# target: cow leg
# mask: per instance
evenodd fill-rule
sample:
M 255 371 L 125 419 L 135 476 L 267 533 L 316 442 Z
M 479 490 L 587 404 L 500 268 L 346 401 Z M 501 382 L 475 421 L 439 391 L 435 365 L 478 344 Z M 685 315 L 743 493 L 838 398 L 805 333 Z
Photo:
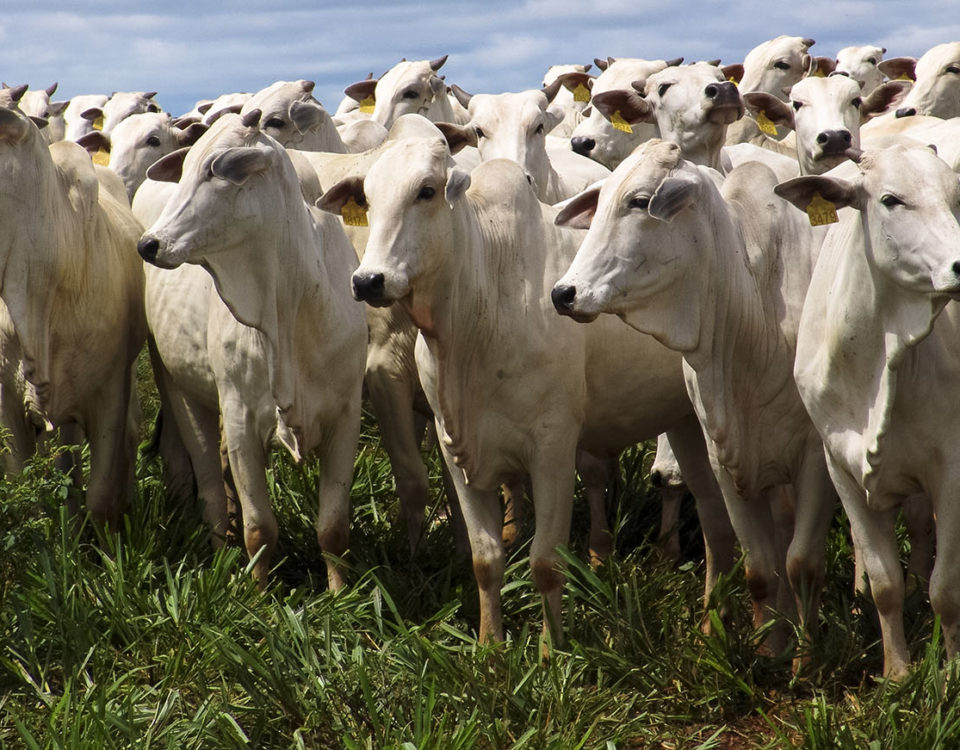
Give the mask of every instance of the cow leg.
M 171 407 L 169 391 L 173 386 L 171 377 L 163 364 L 151 335 L 148 339 L 148 349 L 155 381 L 159 395 L 160 405 L 155 430 L 159 430 L 158 452 L 164 463 L 164 484 L 168 497 L 178 504 L 185 505 L 193 501 L 195 479 L 192 461 Z
M 4 473 L 15 474 L 21 471 L 25 460 L 33 454 L 36 448 L 36 428 L 26 416 L 22 399 L 17 389 L 10 384 L 0 381 L 0 422 L 5 432 L 3 444 L 5 449 L 2 453 L 2 465 Z
M 536 458 L 530 474 L 535 513 L 535 532 L 530 552 L 530 563 L 535 586 L 543 599 L 544 610 L 543 614 L 544 654 L 548 653 L 548 642 L 559 647 L 563 642 L 561 598 L 564 579 L 561 559 L 557 550 L 559 546 L 568 544 L 569 539 L 575 482 L 576 448 L 572 445 L 567 449 L 560 445 L 546 456 L 543 451 Z
M 912 591 L 919 585 L 930 580 L 934 563 L 936 544 L 936 531 L 931 501 L 926 495 L 918 494 L 909 498 L 903 503 L 901 511 L 909 537 L 911 546 L 907 571 L 907 588 Z
M 666 433 L 688 488 L 694 497 L 704 540 L 706 573 L 705 580 L 704 605 L 707 605 L 720 573 L 731 570 L 736 559 L 736 538 L 721 490 L 711 467 L 701 427 L 695 416 L 690 414 Z
M 880 622 L 884 652 L 883 676 L 898 680 L 906 676 L 910 662 L 903 622 L 904 578 L 900 564 L 895 532 L 896 507 L 882 512 L 867 507 L 866 495 L 857 481 L 828 458 L 827 462 L 830 473 L 850 522 L 855 547 L 859 549 Z
M 520 526 L 524 523 L 525 514 L 523 509 L 524 495 L 524 482 L 514 482 L 505 484 L 501 487 L 503 498 L 503 525 L 502 540 L 504 547 L 508 549 L 514 546 L 518 538 Z
M 429 485 L 427 472 L 420 450 L 419 440 L 423 430 L 417 430 L 409 384 L 400 381 L 388 374 L 371 369 L 366 376 L 368 394 L 380 427 L 383 446 L 390 460 L 400 506 L 400 514 L 405 524 L 411 553 L 415 552 L 423 533 L 425 511 L 429 497 Z
M 613 548 L 613 535 L 607 519 L 606 506 L 606 490 L 610 474 L 607 461 L 582 451 L 577 451 L 577 469 L 583 482 L 590 515 L 589 554 L 591 567 L 596 567 L 606 560 Z
M 661 503 L 661 521 L 657 539 L 657 544 L 664 557 L 675 564 L 679 564 L 681 557 L 681 550 L 679 532 L 679 524 L 682 500 L 686 493 L 686 487 L 662 487 L 660 491 Z
M 953 659 L 960 651 L 960 584 L 956 575 L 960 569 L 960 549 L 957 544 L 957 533 L 960 528 L 960 509 L 954 497 L 948 494 L 940 496 L 947 502 L 940 502 L 937 508 L 936 518 L 937 552 L 929 589 L 931 605 L 935 613 L 940 616 L 947 659 Z
M 349 540 L 350 510 L 350 492 L 361 426 L 360 401 L 358 393 L 355 406 L 347 409 L 318 450 L 320 465 L 318 514 L 316 524 L 317 540 L 327 562 L 328 589 L 339 590 L 345 585 L 344 570 L 339 561 L 346 553 Z
M 505 568 L 505 555 L 502 543 L 502 514 L 497 491 L 480 491 L 465 484 L 463 473 L 453 462 L 441 442 L 441 450 L 459 499 L 470 542 L 474 572 L 478 587 L 480 616 L 478 640 L 482 642 L 502 641 L 504 637 L 502 621 L 500 592 Z
M 117 367 L 99 392 L 100 398 L 93 399 L 85 416 L 85 429 L 90 448 L 90 469 L 87 487 L 86 505 L 96 521 L 116 527 L 130 493 L 135 486 L 136 429 L 132 387 L 133 373 L 131 367 Z
M 793 538 L 787 551 L 786 561 L 788 578 L 796 600 L 801 632 L 809 643 L 812 631 L 815 627 L 824 583 L 826 539 L 837 504 L 837 496 L 828 472 L 822 449 L 818 445 L 818 449 L 808 454 L 802 464 L 794 486 L 796 491 L 796 511 Z M 801 665 L 797 661 L 795 669 Z
M 262 549 L 261 553 L 251 572 L 259 588 L 263 590 L 267 584 L 271 558 L 276 547 L 278 534 L 276 520 L 271 507 L 265 475 L 267 458 L 258 430 L 254 414 L 242 404 L 239 394 L 226 395 L 221 394 L 222 424 L 229 462 L 242 509 L 244 541 L 248 554 L 252 558 Z

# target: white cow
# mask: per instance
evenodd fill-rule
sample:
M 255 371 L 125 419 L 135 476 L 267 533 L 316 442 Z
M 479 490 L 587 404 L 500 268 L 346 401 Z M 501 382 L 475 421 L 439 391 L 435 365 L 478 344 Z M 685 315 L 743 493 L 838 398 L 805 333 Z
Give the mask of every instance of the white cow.
M 815 43 L 813 39 L 781 35 L 771 40 L 761 43 L 750 51 L 744 59 L 742 77 L 738 84 L 742 95 L 753 92 L 766 92 L 774 95 L 785 101 L 792 86 L 814 69 L 813 59 L 808 51 Z
M 348 280 L 357 262 L 339 222 L 314 211 L 304 203 L 294 165 L 279 144 L 259 130 L 260 111 L 221 117 L 185 156 L 181 180 L 159 218 L 141 238 L 137 249 L 148 262 L 171 269 L 188 262 L 202 265 L 212 276 L 223 304 L 210 304 L 207 332 L 207 353 L 216 380 L 230 464 L 242 506 L 246 547 L 251 557 L 263 548 L 253 573 L 263 586 L 278 535 L 264 476 L 269 445 L 276 439 L 298 460 L 315 451 L 322 465 L 317 533 L 321 549 L 337 558 L 346 552 L 349 526 L 349 493 L 360 426 L 360 403 L 367 334 L 362 308 L 349 298 Z M 333 590 L 344 585 L 343 573 L 335 558 L 328 561 L 328 583 Z
M 540 200 L 552 204 L 570 197 L 609 175 L 609 170 L 592 160 L 568 151 L 561 168 L 555 167 L 546 145 L 547 136 L 562 120 L 562 111 L 549 105 L 553 98 L 562 87 L 558 80 L 547 89 L 494 95 L 482 94 L 472 95 L 453 85 L 453 90 L 470 115 L 470 121 L 463 125 L 443 123 L 439 126 L 447 137 L 453 151 L 458 151 L 465 145 L 476 146 L 482 162 L 504 157 L 520 165 L 532 183 Z
M 552 290 L 557 310 L 587 323 L 603 312 L 618 314 L 631 327 L 653 336 L 682 355 L 688 391 L 706 435 L 712 463 L 734 527 L 746 554 L 746 576 L 754 604 L 756 625 L 768 618 L 772 608 L 790 612 L 788 592 L 778 585 L 784 573 L 792 588 L 802 628 L 815 622 L 824 575 L 824 544 L 836 501 L 825 466 L 821 440 L 804 409 L 792 377 L 797 326 L 820 235 L 799 215 L 770 203 L 777 176 L 761 163 L 746 164 L 728 175 L 720 192 L 711 170 L 683 161 L 677 145 L 653 140 L 622 163 L 603 187 L 576 198 L 558 217 L 558 223 L 592 224 L 572 265 Z M 785 560 L 777 547 L 776 496 L 770 493 L 784 483 L 794 485 L 796 522 Z
M 664 555 L 670 560 L 676 563 L 681 560 L 681 551 L 679 529 L 681 503 L 688 490 L 678 462 L 666 434 L 659 434 L 657 440 L 657 449 L 650 471 L 650 483 L 660 490 L 661 502 L 661 522 L 657 542 Z
M 932 499 L 936 523 L 936 558 L 928 594 L 934 610 L 941 617 L 948 659 L 960 652 L 960 589 L 957 585 L 960 562 L 955 555 L 960 524 L 957 490 L 960 485 L 960 410 L 960 363 L 956 343 L 960 330 L 960 310 L 954 301 L 960 294 L 960 187 L 957 176 L 930 149 L 897 147 L 864 153 L 858 169 L 840 167 L 827 175 L 802 177 L 777 186 L 777 193 L 805 210 L 815 195 L 836 205 L 852 207 L 832 226 L 821 251 L 800 320 L 795 376 L 804 403 L 823 438 L 830 472 L 849 518 L 854 538 L 862 549 L 883 636 L 885 676 L 900 678 L 906 674 L 910 659 L 903 628 L 904 579 L 900 569 L 894 527 L 897 506 L 920 491 Z
M 572 151 L 595 160 L 610 169 L 614 168 L 642 142 L 656 136 L 656 129 L 651 125 L 640 125 L 636 127 L 614 126 L 596 108 L 591 108 L 590 114 L 576 127 L 570 140 Z M 592 95 L 616 89 L 629 89 L 633 81 L 645 80 L 655 73 L 669 66 L 680 65 L 682 58 L 670 61 L 658 60 L 654 61 L 632 58 L 622 58 L 609 62 L 593 82 L 591 89 Z
M 105 95 L 95 94 L 73 96 L 62 113 L 65 121 L 65 140 L 75 141 L 82 136 L 94 130 L 94 122 L 97 118 L 96 111 L 104 106 L 109 98 Z M 89 118 L 82 115 L 86 112 L 90 112 Z
M 912 77 L 915 81 L 913 86 L 896 111 L 896 116 L 927 115 L 939 117 L 945 119 L 960 116 L 960 42 L 937 44 L 916 60 Z M 896 77 L 896 72 L 907 73 L 899 67 L 895 68 L 889 64 L 895 61 L 885 61 L 887 65 L 881 64 L 881 68 L 891 77 Z M 898 63 L 904 58 L 897 58 Z
M 109 152 L 108 166 L 122 179 L 129 201 L 133 201 L 134 194 L 145 178 L 148 167 L 163 156 L 194 143 L 207 128 L 203 124 L 195 123 L 183 129 L 177 127 L 168 113 L 140 113 L 125 118 L 109 133 L 95 130 L 78 138 L 76 142 L 92 153 Z
M 554 105 L 561 109 L 564 116 L 562 122 L 553 129 L 553 136 L 569 139 L 580 120 L 583 111 L 589 104 L 589 82 L 594 78 L 588 75 L 591 65 L 574 64 L 551 65 L 544 75 L 541 86 L 546 89 L 557 80 L 562 80 L 563 86 L 554 99 Z M 565 81 L 572 81 L 571 74 L 583 83 L 583 88 L 577 91 L 577 84 L 569 85 Z
M 726 80 L 720 68 L 709 63 L 700 62 L 685 66 L 672 66 L 654 74 L 644 81 L 634 81 L 631 88 L 615 90 L 594 94 L 592 106 L 608 119 L 618 117 L 633 126 L 639 123 L 651 123 L 658 129 L 661 138 L 679 145 L 686 160 L 721 170 L 721 149 L 725 143 L 728 126 L 743 116 L 744 106 L 736 85 Z
M 133 252 L 140 227 L 128 208 L 98 183 L 97 172 L 83 148 L 65 140 L 49 146 L 31 120 L 15 109 L 0 108 L 0 219 L 2 338 L 0 342 L 0 420 L 10 433 L 10 465 L 13 469 L 33 451 L 38 426 L 80 427 L 90 444 L 91 467 L 87 487 L 87 507 L 100 522 L 116 522 L 132 484 L 136 439 L 133 364 L 145 337 L 142 272 Z
M 59 85 L 55 83 L 44 89 L 26 91 L 19 103 L 19 107 L 25 114 L 48 121 L 48 127 L 44 129 L 43 134 L 49 144 L 64 139 L 65 131 L 64 111 L 68 105 L 68 101 L 52 102 L 51 98 Z
M 436 73 L 448 59 L 446 55 L 434 60 L 409 61 L 403 60 L 378 79 L 370 78 L 347 87 L 345 94 L 360 104 L 373 101 L 372 119 L 388 129 L 399 116 L 412 113 L 424 115 L 432 121 L 461 122 L 447 96 L 447 86 Z M 341 107 L 336 114 L 341 117 Z
M 400 302 L 420 329 L 416 352 L 419 374 L 436 419 L 440 446 L 457 488 L 469 534 L 480 597 L 480 639 L 503 639 L 499 594 L 505 562 L 501 538 L 502 515 L 498 490 L 503 481 L 530 478 L 536 514 L 536 531 L 530 554 L 535 585 L 545 599 L 544 628 L 559 639 L 561 575 L 556 547 L 568 540 L 577 448 L 607 456 L 642 437 L 650 437 L 670 426 L 673 446 L 684 465 L 684 475 L 698 497 L 708 540 L 708 586 L 712 586 L 718 563 L 729 561 L 729 529 L 716 504 L 717 494 L 704 463 L 702 436 L 694 424 L 680 378 L 678 358 L 648 337 L 635 336 L 621 327 L 603 326 L 587 331 L 553 314 L 546 290 L 575 251 L 578 234 L 553 227 L 554 210 L 538 202 L 520 167 L 506 159 L 483 163 L 469 175 L 455 167 L 444 139 L 438 137 L 411 139 L 391 145 L 362 180 L 347 180 L 330 189 L 319 204 L 333 211 L 351 201 L 368 208 L 370 237 L 364 259 L 353 278 L 355 296 L 377 305 Z
M 850 77 L 859 84 L 863 96 L 868 95 L 885 81 L 884 74 L 878 66 L 886 52 L 886 48 L 874 45 L 845 47 L 837 52 L 833 74 Z
M 153 99 L 157 92 L 114 92 L 103 105 L 89 108 L 81 113 L 81 117 L 94 123 L 100 121 L 102 127 L 91 126 L 108 134 L 124 119 L 133 114 L 149 112 L 162 112 L 161 108 Z

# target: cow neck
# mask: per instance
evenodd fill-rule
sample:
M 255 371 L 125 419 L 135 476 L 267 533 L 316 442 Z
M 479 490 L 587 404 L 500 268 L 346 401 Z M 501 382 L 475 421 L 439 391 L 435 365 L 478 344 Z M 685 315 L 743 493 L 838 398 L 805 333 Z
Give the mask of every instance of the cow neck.
M 699 402 L 703 405 L 698 410 L 706 432 L 717 447 L 720 462 L 732 476 L 739 491 L 745 496 L 753 496 L 771 481 L 761 476 L 761 468 L 771 462 L 782 463 L 781 446 L 772 444 L 767 423 L 783 432 L 785 418 L 804 420 L 803 408 L 792 379 L 793 352 L 777 324 L 775 296 L 780 295 L 779 280 L 770 270 L 780 266 L 773 257 L 758 265 L 752 262 L 747 240 L 728 203 L 728 211 L 717 211 L 711 224 L 715 232 L 708 263 L 704 264 L 705 296 L 714 303 L 701 317 L 701 332 L 696 348 L 684 354 L 685 362 L 694 370 Z
M 672 140 L 681 146 L 683 158 L 691 163 L 712 168 L 718 171 L 722 171 L 720 155 L 726 139 L 726 126 L 719 128 L 709 123 L 701 123 L 700 128 L 709 128 L 710 136 L 706 138 L 700 138 L 693 142 L 686 142 L 681 139 L 666 138 L 665 140 Z
M 828 450 L 871 494 L 877 487 L 897 389 L 900 367 L 913 348 L 927 337 L 945 304 L 924 293 L 907 290 L 888 279 L 868 261 L 870 237 L 866 217 L 859 212 L 852 212 L 830 236 L 831 241 L 823 250 L 811 284 L 830 289 L 822 308 L 804 309 L 802 344 L 798 349 L 797 378 L 814 422 L 818 425 Z
M 528 239 L 530 230 L 543 232 L 539 213 L 524 212 L 522 206 L 514 207 L 514 224 L 493 220 L 504 215 L 488 216 L 486 207 L 470 196 L 453 203 L 453 234 L 450 246 L 441 250 L 445 258 L 430 295 L 433 332 L 423 337 L 436 366 L 436 387 L 442 432 L 441 438 L 468 480 L 482 463 L 476 426 L 482 412 L 493 404 L 493 394 L 484 393 L 485 385 L 494 390 L 500 386 L 493 372 L 518 372 L 527 353 L 542 348 L 548 333 L 548 318 L 542 300 L 547 298 L 544 288 L 544 242 L 531 241 L 518 248 L 521 223 Z M 539 204 L 530 193 L 531 202 L 539 208 Z

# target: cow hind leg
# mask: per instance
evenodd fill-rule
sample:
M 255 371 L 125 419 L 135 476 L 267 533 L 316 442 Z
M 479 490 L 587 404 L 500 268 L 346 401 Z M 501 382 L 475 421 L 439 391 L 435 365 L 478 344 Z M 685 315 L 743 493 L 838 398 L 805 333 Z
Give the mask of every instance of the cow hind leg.
M 610 474 L 608 462 L 583 451 L 577 451 L 577 468 L 584 486 L 584 492 L 588 503 L 590 518 L 589 545 L 589 557 L 591 566 L 596 567 L 603 563 L 613 550 L 613 534 L 607 518 L 606 505 L 606 492 Z

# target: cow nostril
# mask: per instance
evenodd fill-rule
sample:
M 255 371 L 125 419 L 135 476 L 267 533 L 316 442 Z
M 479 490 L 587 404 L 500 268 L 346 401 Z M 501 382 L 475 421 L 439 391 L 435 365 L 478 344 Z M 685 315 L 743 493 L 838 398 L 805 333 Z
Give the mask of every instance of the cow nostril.
M 852 134 L 848 131 L 841 131 L 839 135 L 842 142 L 849 146 L 852 141 Z
M 382 298 L 384 291 L 385 281 L 383 273 L 375 273 L 361 274 L 357 273 L 352 278 L 353 295 L 356 300 L 361 301 L 377 300 Z
M 903 107 L 896 110 L 895 115 L 896 118 L 899 118 L 911 116 L 914 116 L 918 113 L 914 107 Z
M 581 155 L 587 155 L 595 148 L 596 144 L 595 140 L 592 138 L 582 136 L 579 136 L 571 138 L 571 146 L 573 151 Z
M 159 250 L 159 241 L 155 237 L 145 236 L 138 241 L 137 250 L 140 256 L 146 261 L 152 263 L 155 261 Z
M 960 260 L 953 262 L 951 267 L 952 271 L 956 276 L 960 277 Z
M 816 137 L 816 142 L 820 145 L 827 143 L 829 139 L 829 135 L 825 132 L 820 132 Z
M 565 313 L 571 311 L 576 294 L 576 287 L 567 285 L 559 285 L 554 287 L 551 293 L 551 299 L 557 311 L 561 313 Z
M 717 97 L 719 93 L 720 89 L 718 85 L 714 84 L 710 84 L 704 89 L 706 97 L 712 99 Z
M 534 182 L 533 181 L 532 175 L 528 173 L 525 174 L 526 181 L 527 181 L 529 185 L 533 186 Z

